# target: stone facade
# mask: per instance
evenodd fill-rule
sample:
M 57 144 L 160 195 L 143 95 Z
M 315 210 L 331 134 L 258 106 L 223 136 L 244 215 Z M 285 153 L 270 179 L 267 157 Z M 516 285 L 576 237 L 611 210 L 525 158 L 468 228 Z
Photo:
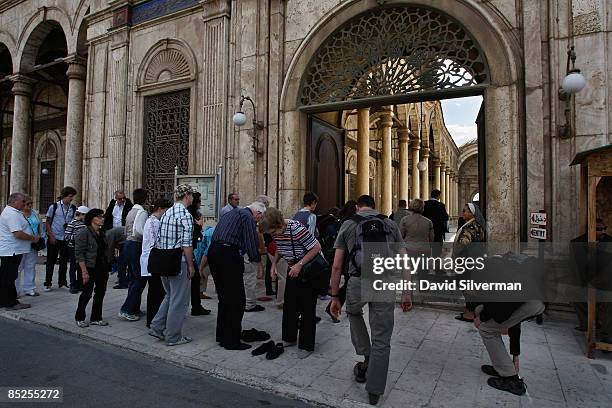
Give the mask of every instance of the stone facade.
M 189 154 L 185 166 L 190 174 L 212 174 L 222 165 L 225 173 L 224 193 L 237 189 L 246 203 L 257 194 L 268 193 L 283 210 L 295 210 L 306 188 L 308 115 L 297 102 L 306 68 L 328 36 L 362 12 L 379 7 L 407 4 L 422 5 L 441 12 L 458 21 L 479 45 L 486 58 L 490 77 L 482 92 L 484 97 L 486 192 L 487 216 L 491 240 L 516 241 L 526 237 L 528 212 L 545 209 L 552 221 L 549 234 L 555 242 L 577 236 L 578 170 L 568 166 L 575 153 L 612 142 L 612 113 L 608 79 L 612 72 L 611 3 L 601 0 L 514 1 L 510 0 L 388 0 L 183 0 L 179 1 L 87 0 L 8 0 L 0 3 L 0 54 L 3 60 L 10 58 L 10 72 L 0 72 L 0 108 L 2 112 L 2 200 L 12 187 L 32 192 L 37 203 L 43 187 L 40 165 L 55 160 L 55 194 L 66 183 L 76 184 L 88 206 L 103 206 L 118 187 L 129 191 L 145 183 L 147 124 L 147 98 L 180 91 L 188 93 L 188 101 L 182 109 Z M 571 131 L 568 138 L 560 137 L 559 128 L 566 123 L 565 103 L 558 98 L 559 85 L 566 73 L 567 46 L 575 45 L 578 66 L 589 82 L 570 102 Z M 47 68 L 36 62 L 48 32 L 56 33 L 59 26 L 64 36 L 63 61 Z M 247 125 L 239 128 L 230 122 L 242 94 L 254 99 L 255 112 L 246 104 Z M 180 115 L 172 106 L 158 115 Z M 34 120 L 28 114 L 31 101 L 35 101 Z M 166 168 L 173 158 L 160 158 Z M 252 125 L 254 116 L 264 127 Z M 436 171 L 433 158 L 429 171 Z M 456 203 L 462 193 L 455 191 Z

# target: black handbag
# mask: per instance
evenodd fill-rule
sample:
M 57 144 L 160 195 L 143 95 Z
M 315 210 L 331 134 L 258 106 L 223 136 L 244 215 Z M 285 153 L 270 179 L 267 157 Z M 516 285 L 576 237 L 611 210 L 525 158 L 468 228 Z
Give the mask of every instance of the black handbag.
M 46 248 L 46 243 L 44 238 L 43 237 L 39 237 L 38 241 L 34 242 L 31 243 L 31 247 L 33 251 L 38 251 L 42 250 Z M 28 218 L 23 214 L 24 217 L 28 223 L 34 235 L 37 233 L 35 232 L 33 227 Z
M 324 276 L 329 269 L 330 265 L 321 253 L 320 251 L 313 259 L 303 265 L 298 277 L 302 283 L 311 283 L 316 282 Z M 291 241 L 294 260 L 297 259 L 295 251 L 295 247 L 292 234 L 289 229 L 289 233 Z
M 181 271 L 181 265 L 183 252 L 182 248 L 170 249 L 162 249 L 153 247 L 151 250 L 148 261 L 148 270 L 152 275 L 165 276 L 178 276 Z

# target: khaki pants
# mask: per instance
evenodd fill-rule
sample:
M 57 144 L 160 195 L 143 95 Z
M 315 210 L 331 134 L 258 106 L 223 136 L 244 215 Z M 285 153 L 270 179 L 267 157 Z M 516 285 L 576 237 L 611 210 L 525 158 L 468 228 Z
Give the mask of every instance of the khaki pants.
M 517 375 L 512 359 L 506 349 L 502 339 L 502 330 L 510 328 L 526 319 L 543 313 L 545 308 L 544 304 L 540 301 L 529 301 L 520 306 L 505 322 L 498 323 L 492 318 L 480 324 L 479 331 L 484 344 L 490 357 L 492 364 L 501 377 Z
M 277 269 L 277 285 L 276 304 L 280 309 L 284 304 L 284 298 L 285 290 L 287 275 L 288 265 L 286 261 L 282 258 L 278 260 L 276 271 Z M 271 262 L 273 258 L 269 255 Z
M 253 308 L 257 305 L 257 296 L 256 292 L 257 278 L 257 265 L 259 264 L 249 262 L 247 256 L 244 259 L 244 273 L 243 278 L 245 290 L 246 303 L 245 310 L 249 310 Z

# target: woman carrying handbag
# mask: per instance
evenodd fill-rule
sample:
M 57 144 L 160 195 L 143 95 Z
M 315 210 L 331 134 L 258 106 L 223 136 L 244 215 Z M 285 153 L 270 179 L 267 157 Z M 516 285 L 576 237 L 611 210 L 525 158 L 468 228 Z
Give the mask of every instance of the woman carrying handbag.
M 45 248 L 44 231 L 44 226 L 37 212 L 32 208 L 33 202 L 31 196 L 26 196 L 26 202 L 22 211 L 30 229 L 29 233 L 40 236 L 38 241 L 32 243 L 30 252 L 23 254 L 18 271 L 18 276 L 16 282 L 16 287 L 18 295 L 35 296 L 40 296 L 36 289 L 35 276 L 36 278 L 35 268 L 39 251 Z
M 278 261 L 281 257 L 286 260 L 289 266 L 285 290 L 282 323 L 282 337 L 285 347 L 298 344 L 300 358 L 305 358 L 314 351 L 316 328 L 315 312 L 319 286 L 318 278 L 324 275 L 325 269 L 329 267 L 321 254 L 321 246 L 312 233 L 298 221 L 284 219 L 282 214 L 278 209 L 268 208 L 260 225 L 260 231 L 271 234 L 277 246 L 277 250 L 273 260 L 271 272 L 273 279 L 276 275 Z

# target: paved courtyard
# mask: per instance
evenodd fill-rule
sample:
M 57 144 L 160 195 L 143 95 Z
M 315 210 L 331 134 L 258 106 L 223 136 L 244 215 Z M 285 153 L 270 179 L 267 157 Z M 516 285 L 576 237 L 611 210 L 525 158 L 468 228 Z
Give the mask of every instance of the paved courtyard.
M 498 391 L 486 385 L 487 376 L 480 371 L 480 365 L 490 361 L 474 326 L 454 320 L 452 311 L 420 307 L 407 314 L 397 309 L 387 390 L 379 406 L 390 407 L 538 407 L 612 407 L 612 357 L 597 351 L 595 360 L 588 360 L 584 355 L 584 335 L 573 330 L 576 323 L 572 314 L 554 312 L 548 315 L 542 327 L 530 322 L 523 325 L 521 371 L 528 388 L 528 394 L 520 397 Z M 191 344 L 177 347 L 168 347 L 147 334 L 144 320 L 133 322 L 119 320 L 116 315 L 128 291 L 109 288 L 104 303 L 104 318 L 110 322 L 110 327 L 77 328 L 73 319 L 78 295 L 71 295 L 67 289 L 57 289 L 34 298 L 26 297 L 22 301 L 32 303 L 32 308 L 17 312 L 0 311 L 0 316 L 31 321 L 53 327 L 71 334 L 107 343 L 201 370 L 211 375 L 287 396 L 336 407 L 366 406 L 367 396 L 363 385 L 352 381 L 352 368 L 357 359 L 351 344 L 347 319 L 343 315 L 341 324 L 333 324 L 324 312 L 324 302 L 319 302 L 318 315 L 324 318 L 317 328 L 316 352 L 304 360 L 297 359 L 297 349 L 289 348 L 277 360 L 269 361 L 262 356 L 253 357 L 249 351 L 225 351 L 214 342 L 216 301 L 203 301 L 204 306 L 213 310 L 211 316 L 187 317 L 184 333 L 195 338 Z M 244 314 L 243 328 L 255 328 L 268 331 L 276 341 L 280 341 L 281 310 L 264 301 L 265 312 Z M 43 265 L 37 265 L 39 288 L 42 288 Z M 111 288 L 115 279 L 112 275 L 108 283 Z M 208 292 L 214 296 L 214 287 Z

